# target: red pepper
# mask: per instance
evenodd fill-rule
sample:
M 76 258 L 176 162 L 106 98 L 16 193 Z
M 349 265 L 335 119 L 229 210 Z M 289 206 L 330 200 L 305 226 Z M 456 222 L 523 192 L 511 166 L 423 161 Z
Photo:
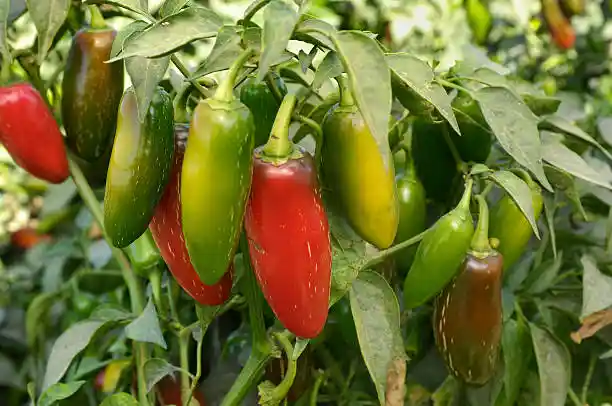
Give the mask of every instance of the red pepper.
M 249 244 L 249 250 L 256 277 L 266 299 L 279 321 L 289 330 L 300 337 L 312 338 L 318 335 L 324 327 L 328 315 L 331 274 L 331 251 L 328 222 L 321 198 L 314 161 L 309 153 L 290 142 L 288 138 L 288 127 L 295 100 L 295 95 L 287 95 L 282 103 L 267 144 L 255 150 L 251 190 L 245 216 L 245 228 Z
M 68 163 L 62 135 L 51 111 L 37 90 L 28 83 L 19 83 L 0 88 L 0 141 L 11 156 L 15 163 L 37 178 L 53 183 L 61 183 L 66 180 L 69 175 Z
M 170 180 L 160 201 L 156 207 L 155 213 L 149 226 L 156 244 L 170 271 L 178 283 L 190 296 L 203 305 L 218 305 L 224 303 L 231 294 L 233 269 L 231 265 L 229 272 L 226 272 L 220 281 L 214 285 L 206 285 L 202 283 L 190 260 L 184 238 L 181 221 L 182 214 L 180 200 L 181 170 L 185 151 L 188 128 L 176 126 L 175 135 L 175 145 L 174 162 Z

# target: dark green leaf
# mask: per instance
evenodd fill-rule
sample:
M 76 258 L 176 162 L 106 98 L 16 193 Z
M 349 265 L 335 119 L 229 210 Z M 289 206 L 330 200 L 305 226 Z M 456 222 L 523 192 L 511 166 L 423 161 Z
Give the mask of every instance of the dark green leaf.
M 545 216 L 548 227 L 551 244 L 552 245 L 553 257 L 556 258 L 557 256 L 557 249 L 555 227 L 555 217 L 556 207 L 555 200 L 554 196 L 550 196 L 546 194 L 543 199 Z M 554 185 L 554 181 L 550 180 Z
M 139 402 L 133 397 L 127 393 L 118 393 L 104 399 L 100 406 L 139 406 Z
M 313 60 L 316 56 L 318 51 L 316 47 L 313 47 L 311 51 L 307 54 L 302 50 L 299 51 L 298 56 L 298 60 L 300 64 L 302 71 L 303 74 L 307 74 L 306 73 L 312 64 Z
M 524 282 L 525 292 L 528 294 L 535 295 L 540 294 L 551 288 L 553 286 L 561 268 L 563 256 L 561 251 L 555 259 L 547 260 L 531 271 L 528 277 Z
M 541 116 L 555 113 L 558 109 L 561 103 L 561 100 L 556 98 L 540 95 L 527 94 L 523 93 L 521 96 L 523 100 L 535 115 Z
M 409 54 L 403 53 L 387 54 L 386 57 L 387 62 L 392 72 L 393 80 L 401 81 L 417 98 L 421 98 L 433 106 L 458 134 L 460 134 L 460 130 L 451 106 L 451 99 L 446 92 L 443 87 L 434 81 L 434 73 L 430 66 L 425 62 Z
M 56 301 L 61 298 L 61 292 L 49 292 L 47 293 L 40 293 L 31 301 L 26 311 L 25 330 L 29 348 L 33 348 L 36 344 L 39 336 L 39 332 L 46 327 L 46 322 L 49 311 Z
M 186 44 L 199 39 L 209 38 L 215 36 L 223 23 L 222 19 L 210 9 L 202 7 L 190 7 L 160 21 L 141 33 L 129 37 L 124 43 L 123 52 L 116 57 L 111 59 L 111 61 L 133 56 L 154 57 L 159 57 L 177 49 Z
M 97 270 L 95 271 L 84 271 L 79 274 L 79 288 L 84 291 L 98 295 L 101 294 L 111 292 L 124 285 L 124 280 L 121 271 L 101 270 Z
M 591 183 L 608 189 L 612 189 L 612 185 L 603 179 L 597 171 L 589 166 L 580 156 L 559 142 L 550 140 L 544 143 L 542 152 L 544 160 L 550 164 L 565 171 L 570 174 Z
M 323 85 L 325 81 L 331 78 L 335 78 L 343 73 L 343 67 L 341 62 L 336 52 L 330 51 L 326 55 L 317 68 L 312 84 L 312 88 L 316 91 Z
M 55 36 L 67 17 L 70 7 L 70 0 L 47 0 L 43 1 L 27 0 L 26 1 L 30 15 L 38 33 L 38 61 L 40 65 L 45 59 L 49 49 Z
M 54 344 L 48 359 L 42 387 L 43 391 L 59 381 L 64 375 L 75 357 L 88 346 L 94 336 L 107 322 L 86 320 L 73 325 L 58 337 Z
M 144 366 L 144 371 L 145 379 L 146 383 L 147 393 L 150 392 L 153 387 L 166 376 L 172 375 L 176 372 L 180 372 L 183 371 L 179 368 L 174 366 L 163 359 L 157 358 L 148 359 Z
M 612 305 L 612 295 L 609 293 L 612 292 L 612 277 L 602 274 L 599 269 L 596 262 L 591 256 L 583 255 L 581 259 L 581 263 L 583 267 L 583 298 L 581 314 L 581 319 L 599 311 L 606 309 Z
M 241 38 L 235 26 L 223 26 L 218 33 L 215 43 L 209 55 L 193 75 L 193 78 L 198 78 L 209 74 L 215 72 L 228 69 L 236 58 L 241 54 L 243 50 L 240 45 Z
M 553 131 L 558 131 L 563 133 L 580 139 L 594 146 L 604 153 L 608 158 L 612 160 L 612 154 L 609 152 L 591 136 L 579 127 L 571 122 L 571 121 L 560 115 L 550 115 L 543 119 L 540 124 L 540 128 L 543 129 Z
M 534 213 L 530 188 L 522 179 L 511 172 L 507 171 L 499 171 L 491 174 L 489 176 L 492 180 L 505 190 L 512 199 L 517 205 L 533 229 L 535 235 L 539 238 L 539 233 Z
M 295 30 L 294 35 L 295 39 L 313 44 L 331 50 L 335 50 L 335 47 L 329 38 L 336 31 L 334 27 L 328 23 L 322 20 L 312 18 L 314 19 L 306 19 L 298 24 Z M 328 35 L 320 34 L 325 31 Z
M 192 0 L 165 0 L 160 9 L 159 13 L 162 18 L 167 17 L 174 14 L 178 12 L 187 5 L 191 5 Z
M 547 190 L 552 191 L 552 188 L 545 175 L 542 164 L 542 148 L 537 126 L 537 119 L 521 99 L 504 87 L 485 87 L 474 92 L 475 98 L 478 102 L 484 117 L 504 150 L 520 164 L 530 170 Z
M 392 100 L 392 94 L 390 78 L 390 71 L 383 53 L 374 39 L 362 32 L 356 31 L 342 31 L 334 35 L 334 42 L 345 70 L 348 74 L 351 91 L 359 109 L 365 121 L 377 143 L 378 147 L 382 154 L 385 166 L 391 165 L 387 160 L 389 147 L 388 142 L 388 121 L 390 113 Z
M 264 11 L 264 21 L 262 43 L 262 52 L 259 63 L 258 80 L 263 80 L 269 69 L 282 55 L 286 48 L 297 23 L 299 16 L 292 6 L 281 0 L 273 0 L 267 6 Z
M 37 404 L 39 406 L 50 406 L 61 400 L 69 398 L 77 392 L 87 381 L 74 381 L 67 383 L 58 383 L 54 384 L 42 393 Z
M 547 177 L 556 189 L 562 191 L 573 204 L 586 222 L 587 218 L 587 215 L 580 199 L 580 194 L 577 188 L 575 179 L 565 171 L 556 167 L 546 164 L 544 166 Z
M 155 307 L 151 299 L 150 298 L 142 314 L 128 325 L 125 328 L 126 337 L 136 341 L 145 342 L 156 344 L 165 349 L 168 349 L 162 333 Z
M 514 405 L 519 394 L 529 363 L 531 351 L 527 351 L 531 344 L 528 327 L 523 319 L 519 317 L 518 321 L 511 319 L 504 323 L 502 333 L 502 348 L 505 366 L 504 383 L 506 406 L 510 406 Z
M 3 64 L 10 63 L 11 57 L 7 42 L 7 23 L 11 7 L 10 0 L 0 0 L 0 55 L 3 61 L 2 62 Z
M 95 309 L 92 313 L 90 317 L 91 320 L 108 321 L 114 321 L 118 322 L 128 320 L 134 316 L 132 314 L 126 311 L 118 305 L 109 303 L 104 303 Z
M 553 335 L 547 330 L 530 323 L 529 325 L 535 354 L 537 360 L 540 382 L 540 402 L 541 406 L 562 406 L 566 404 L 568 388 L 571 382 L 571 359 L 569 353 L 564 345 Z
M 393 290 L 379 273 L 364 270 L 353 282 L 350 292 L 350 303 L 362 355 L 378 394 L 378 398 L 381 404 L 385 404 L 387 377 L 391 365 L 397 360 L 405 360 L 406 356 L 403 349 L 403 344 L 400 329 L 400 313 L 397 298 Z
M 169 65 L 170 60 L 169 56 L 151 59 L 138 56 L 126 58 L 126 69 L 131 79 L 135 91 L 137 102 L 140 122 L 144 122 L 146 115 L 154 94 L 160 81 L 161 81 Z
M 120 54 L 123 50 L 126 40 L 132 36 L 142 32 L 151 25 L 141 20 L 137 20 L 132 22 L 118 32 L 113 42 L 112 49 L 111 48 L 110 58 L 114 58 Z

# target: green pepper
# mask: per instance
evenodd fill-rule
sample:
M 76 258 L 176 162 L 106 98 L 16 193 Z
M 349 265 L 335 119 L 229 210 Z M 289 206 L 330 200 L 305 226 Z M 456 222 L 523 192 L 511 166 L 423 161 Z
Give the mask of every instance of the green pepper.
M 472 240 L 471 247 L 464 260 L 457 275 L 445 288 L 435 301 L 434 314 L 434 333 L 436 344 L 451 374 L 467 384 L 480 386 L 486 383 L 494 375 L 499 354 L 502 326 L 502 301 L 501 297 L 503 256 L 489 245 L 488 228 L 489 214 L 485 199 L 480 194 L 477 198 L 480 209 L 477 229 Z
M 257 81 L 255 77 L 249 77 L 242 86 L 240 92 L 240 100 L 249 108 L 253 115 L 255 127 L 255 147 L 265 144 L 267 141 L 280 105 L 274 94 L 268 85 L 263 81 Z M 270 72 L 274 85 L 280 92 L 283 98 L 287 93 L 287 88 L 282 78 L 275 73 Z
M 474 39 L 477 44 L 482 45 L 486 43 L 488 37 L 492 27 L 492 17 L 486 3 L 480 0 L 464 0 L 464 6 L 467 16 L 468 24 L 472 32 Z
M 425 230 L 426 210 L 425 191 L 420 181 L 416 175 L 409 148 L 404 146 L 405 158 L 405 168 L 404 173 L 396 177 L 396 182 L 397 194 L 399 205 L 399 222 L 397 234 L 394 242 L 399 243 L 409 239 Z M 416 251 L 416 246 L 412 246 L 398 253 L 395 258 L 399 269 L 406 271 L 410 268 Z
M 237 73 L 248 56 L 248 52 L 235 62 L 225 80 L 219 87 L 212 98 L 201 100 L 195 109 L 190 123 L 189 142 L 186 149 L 182 170 L 181 193 L 182 221 L 186 246 L 193 265 L 203 283 L 209 285 L 215 285 L 228 270 L 237 247 L 244 217 L 252 176 L 255 126 L 253 116 L 247 106 L 234 97 L 233 88 Z
M 392 154 L 386 143 L 387 150 L 382 153 L 358 108 L 354 103 L 348 89 L 342 91 L 340 104 L 331 110 L 323 122 L 322 170 L 325 183 L 334 200 L 345 214 L 349 223 L 360 237 L 380 249 L 388 248 L 395 238 L 399 219 L 399 212 L 394 181 L 395 172 Z
M 145 232 L 153 216 L 155 208 L 161 197 L 168 182 L 173 162 L 174 140 L 173 105 L 169 95 L 162 87 L 157 87 L 143 123 L 139 120 L 136 96 L 132 86 L 125 92 L 120 105 L 116 135 L 108 171 L 104 200 L 104 221 L 105 229 L 113 245 L 120 248 L 128 246 Z
M 532 227 L 519 208 L 510 196 L 506 195 L 495 205 L 491 211 L 491 217 L 490 232 L 491 236 L 499 240 L 499 252 L 503 255 L 504 259 L 505 269 L 510 269 L 522 255 L 533 233 Z M 531 191 L 532 203 L 535 220 L 537 221 L 541 214 L 543 207 L 543 200 L 540 187 L 525 171 L 519 170 L 518 173 L 528 185 Z
M 150 271 L 157 268 L 165 263 L 156 245 L 150 230 L 148 228 L 144 233 L 128 246 L 126 250 L 134 271 L 139 275 L 145 277 L 149 276 Z
M 438 220 L 425 234 L 417 249 L 414 260 L 404 282 L 404 300 L 406 309 L 412 309 L 424 303 L 440 292 L 449 281 L 455 276 L 469 246 L 474 230 L 470 207 L 471 190 L 473 181 L 469 179 L 462 197 L 457 206 Z
M 450 131 L 452 140 L 457 149 L 462 160 L 466 162 L 471 162 L 484 163 L 488 157 L 490 153 L 492 145 L 492 134 L 476 101 L 469 96 L 460 93 L 453 101 L 452 104 L 462 135 L 458 135 L 455 131 Z
M 62 84 L 62 100 L 61 107 L 63 124 L 65 128 L 67 145 L 79 157 L 90 162 L 98 161 L 110 148 L 115 131 L 118 109 L 124 87 L 124 72 L 122 60 L 107 64 L 117 32 L 105 24 L 97 7 L 92 6 L 92 26 L 81 29 L 74 35 L 65 68 Z
M 461 177 L 452 153 L 445 139 L 444 132 L 450 130 L 445 122 L 433 123 L 427 120 L 418 118 L 413 122 L 412 133 L 411 149 L 417 176 L 421 180 L 427 197 L 437 202 L 445 204 L 451 197 L 456 183 Z
M 585 0 L 560 0 L 560 4 L 563 12 L 565 16 L 569 18 L 575 15 L 582 15 L 585 11 Z

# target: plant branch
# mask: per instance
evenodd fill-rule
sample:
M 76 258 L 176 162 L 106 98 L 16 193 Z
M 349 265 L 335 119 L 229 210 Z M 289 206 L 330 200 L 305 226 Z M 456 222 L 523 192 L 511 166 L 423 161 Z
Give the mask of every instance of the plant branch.
M 200 84 L 199 80 L 191 78 L 191 74 L 187 68 L 174 53 L 171 57 L 172 62 L 185 78 L 187 80 L 206 98 L 212 97 L 212 93 L 201 84 Z
M 407 248 L 410 246 L 420 242 L 424 237 L 428 230 L 426 230 L 409 239 L 387 249 L 381 251 L 375 256 L 368 260 L 368 262 L 361 268 L 364 269 L 370 268 L 381 263 L 388 257 L 394 255 L 398 252 Z

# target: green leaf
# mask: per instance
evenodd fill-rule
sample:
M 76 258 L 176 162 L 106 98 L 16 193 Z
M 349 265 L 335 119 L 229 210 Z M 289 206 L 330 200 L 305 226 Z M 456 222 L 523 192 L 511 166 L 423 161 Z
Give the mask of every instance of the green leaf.
M 591 256 L 583 255 L 581 259 L 581 263 L 583 268 L 583 286 L 581 320 L 592 314 L 612 306 L 612 295 L 609 294 L 612 292 L 612 277 L 605 275 L 598 269 L 597 264 Z
M 544 195 L 543 203 L 544 205 L 544 210 L 546 221 L 548 226 L 549 234 L 550 239 L 554 258 L 558 257 L 557 256 L 557 249 L 555 227 L 555 215 L 556 209 L 555 200 L 554 196 Z
M 156 344 L 165 349 L 168 349 L 162 333 L 155 307 L 151 299 L 150 298 L 142 314 L 128 325 L 125 328 L 126 337 L 133 340 L 141 342 L 147 342 Z
M 547 330 L 530 323 L 529 325 L 535 354 L 537 360 L 540 382 L 540 402 L 541 406 L 561 406 L 565 405 L 569 385 L 571 384 L 571 359 L 568 351 L 564 345 L 553 335 Z
M 390 71 L 382 51 L 375 40 L 362 32 L 356 31 L 342 31 L 332 36 L 341 60 L 348 75 L 352 94 L 365 121 L 377 143 L 379 149 L 382 154 L 385 166 L 392 164 L 388 160 L 388 121 L 391 109 L 392 93 L 390 78 Z
M 502 333 L 502 346 L 505 368 L 504 383 L 505 397 L 506 401 L 505 406 L 510 406 L 514 405 L 518 396 L 526 374 L 531 356 L 531 352 L 527 350 L 531 345 L 528 327 L 523 319 L 519 317 L 518 322 L 511 318 L 504 323 Z
M 50 406 L 54 404 L 59 401 L 70 398 L 73 395 L 87 382 L 85 381 L 75 381 L 67 383 L 57 383 L 51 386 L 46 390 L 42 394 L 37 402 L 37 406 Z
M 599 149 L 607 158 L 612 160 L 612 154 L 608 151 L 591 136 L 579 127 L 564 117 L 559 115 L 549 115 L 551 116 L 544 117 L 539 126 L 541 129 L 560 132 L 580 139 Z
M 84 291 L 98 295 L 111 292 L 124 285 L 124 280 L 121 271 L 103 270 L 98 270 L 94 271 L 84 271 L 79 274 L 78 279 L 79 288 Z
M 313 44 L 314 45 L 331 50 L 336 50 L 333 42 L 328 38 L 336 32 L 336 30 L 331 24 L 319 19 L 312 18 L 310 19 L 306 19 L 298 24 L 294 32 L 294 39 Z M 324 36 L 321 32 L 328 33 Z
M 3 59 L 2 64 L 10 63 L 11 57 L 7 42 L 7 23 L 11 7 L 10 0 L 0 0 L 0 55 Z
M 108 62 L 134 56 L 141 56 L 150 58 L 164 55 L 179 48 L 184 45 L 195 40 L 213 37 L 217 34 L 223 23 L 222 19 L 210 9 L 203 7 L 190 7 L 160 21 L 141 33 L 130 37 L 124 42 L 124 51 Z
M 38 33 L 38 63 L 41 64 L 46 58 L 49 49 L 55 36 L 66 19 L 70 8 L 71 0 L 48 0 L 42 1 L 30 0 L 26 0 L 29 13 Z
M 310 342 L 310 339 L 306 339 L 298 337 L 294 346 L 293 350 L 292 359 L 297 361 L 300 356 L 307 347 Z
M 73 325 L 59 336 L 55 342 L 48 358 L 42 388 L 43 391 L 59 381 L 64 375 L 75 357 L 89 345 L 95 334 L 108 322 L 87 320 Z
M 537 295 L 546 291 L 552 287 L 561 269 L 563 256 L 561 251 L 555 259 L 548 260 L 541 264 L 531 271 L 527 278 L 524 282 L 525 292 L 530 295 Z
M 598 172 L 587 164 L 584 159 L 561 143 L 553 140 L 549 140 L 544 143 L 542 152 L 544 160 L 550 164 L 565 171 L 574 176 L 594 184 L 608 189 L 612 189 L 612 185 L 603 179 Z
M 48 318 L 49 311 L 54 304 L 61 296 L 61 292 L 48 292 L 38 294 L 29 304 L 26 312 L 25 327 L 25 331 L 29 348 L 32 349 L 36 344 L 41 330 L 45 328 L 46 324 L 45 322 Z
M 271 0 L 253 0 L 246 9 L 244 13 L 244 17 L 245 19 L 248 15 L 252 16 L 257 13 L 257 11 L 266 6 Z
M 165 0 L 162 5 L 159 11 L 160 17 L 164 18 L 174 14 L 180 11 L 184 6 L 192 4 L 192 0 Z
M 563 170 L 545 163 L 544 167 L 547 178 L 550 180 L 555 189 L 562 191 L 573 204 L 582 217 L 587 221 L 587 215 L 580 199 L 580 194 L 577 188 L 575 178 Z
M 142 32 L 147 29 L 151 25 L 143 21 L 138 20 L 132 22 L 119 31 L 116 36 L 113 42 L 110 55 L 110 59 L 117 57 L 123 50 L 125 42 L 132 36 Z
M 499 171 L 491 174 L 489 176 L 492 180 L 505 190 L 519 208 L 531 226 L 536 236 L 540 238 L 539 232 L 534 213 L 531 192 L 529 187 L 522 179 L 511 172 L 507 171 Z
M 503 87 L 485 87 L 474 92 L 475 98 L 478 102 L 484 117 L 503 149 L 519 163 L 531 171 L 547 190 L 552 191 L 552 188 L 545 175 L 542 164 L 542 148 L 537 126 L 537 119 L 521 99 L 509 90 Z
M 312 90 L 319 90 L 326 80 L 337 77 L 343 73 L 343 67 L 341 62 L 336 52 L 330 50 L 326 55 L 317 68 L 312 84 Z
M 209 74 L 215 72 L 228 69 L 236 58 L 244 51 L 240 45 L 241 38 L 236 27 L 226 25 L 220 29 L 215 42 L 211 51 L 207 58 L 200 66 L 193 75 L 193 78 L 198 78 Z
M 126 69 L 130 77 L 135 90 L 140 121 L 144 122 L 146 115 L 155 92 L 159 83 L 162 79 L 170 63 L 170 57 L 168 56 L 153 59 L 137 56 L 126 59 Z
M 139 402 L 133 397 L 127 393 L 118 393 L 104 399 L 100 406 L 140 406 Z
M 540 95 L 535 95 L 526 93 L 522 93 L 521 96 L 523 100 L 535 115 L 540 116 L 551 114 L 554 114 L 558 109 L 561 103 L 561 100 L 557 98 Z
M 281 0 L 272 0 L 266 7 L 264 11 L 264 21 L 262 43 L 262 52 L 259 63 L 258 80 L 263 80 L 269 69 L 282 55 L 287 47 L 289 41 L 297 23 L 299 16 L 292 6 Z
M 175 366 L 167 362 L 166 360 L 158 358 L 152 358 L 147 360 L 144 366 L 144 371 L 146 386 L 147 393 L 151 391 L 155 385 L 168 375 L 172 375 L 176 372 L 181 372 L 182 374 L 182 369 Z
M 298 56 L 298 60 L 300 64 L 303 75 L 304 73 L 305 75 L 311 65 L 318 52 L 318 49 L 314 46 L 308 54 L 307 54 L 302 50 L 299 51 Z
M 436 109 L 440 114 L 451 126 L 457 134 L 461 134 L 457 121 L 451 106 L 451 99 L 442 86 L 434 81 L 434 72 L 428 64 L 418 58 L 406 53 L 397 53 L 395 54 L 387 54 L 386 59 L 392 73 L 392 80 L 412 95 L 411 99 L 414 98 L 422 100 Z M 406 109 L 411 109 L 405 105 Z
M 119 305 L 110 303 L 105 303 L 94 309 L 90 317 L 91 320 L 106 321 L 114 321 L 118 322 L 127 320 L 131 319 L 133 315 L 122 308 Z
M 400 328 L 400 316 L 399 305 L 395 293 L 382 276 L 375 272 L 369 271 L 363 271 L 353 283 L 350 292 L 350 301 L 351 307 L 362 355 L 378 394 L 378 398 L 381 404 L 385 404 L 385 399 L 387 376 L 392 363 L 397 359 L 404 360 L 406 356 L 403 349 L 403 343 Z
M 148 12 L 148 0 L 93 0 L 92 3 L 105 3 L 115 5 L 123 8 L 140 14 Z

